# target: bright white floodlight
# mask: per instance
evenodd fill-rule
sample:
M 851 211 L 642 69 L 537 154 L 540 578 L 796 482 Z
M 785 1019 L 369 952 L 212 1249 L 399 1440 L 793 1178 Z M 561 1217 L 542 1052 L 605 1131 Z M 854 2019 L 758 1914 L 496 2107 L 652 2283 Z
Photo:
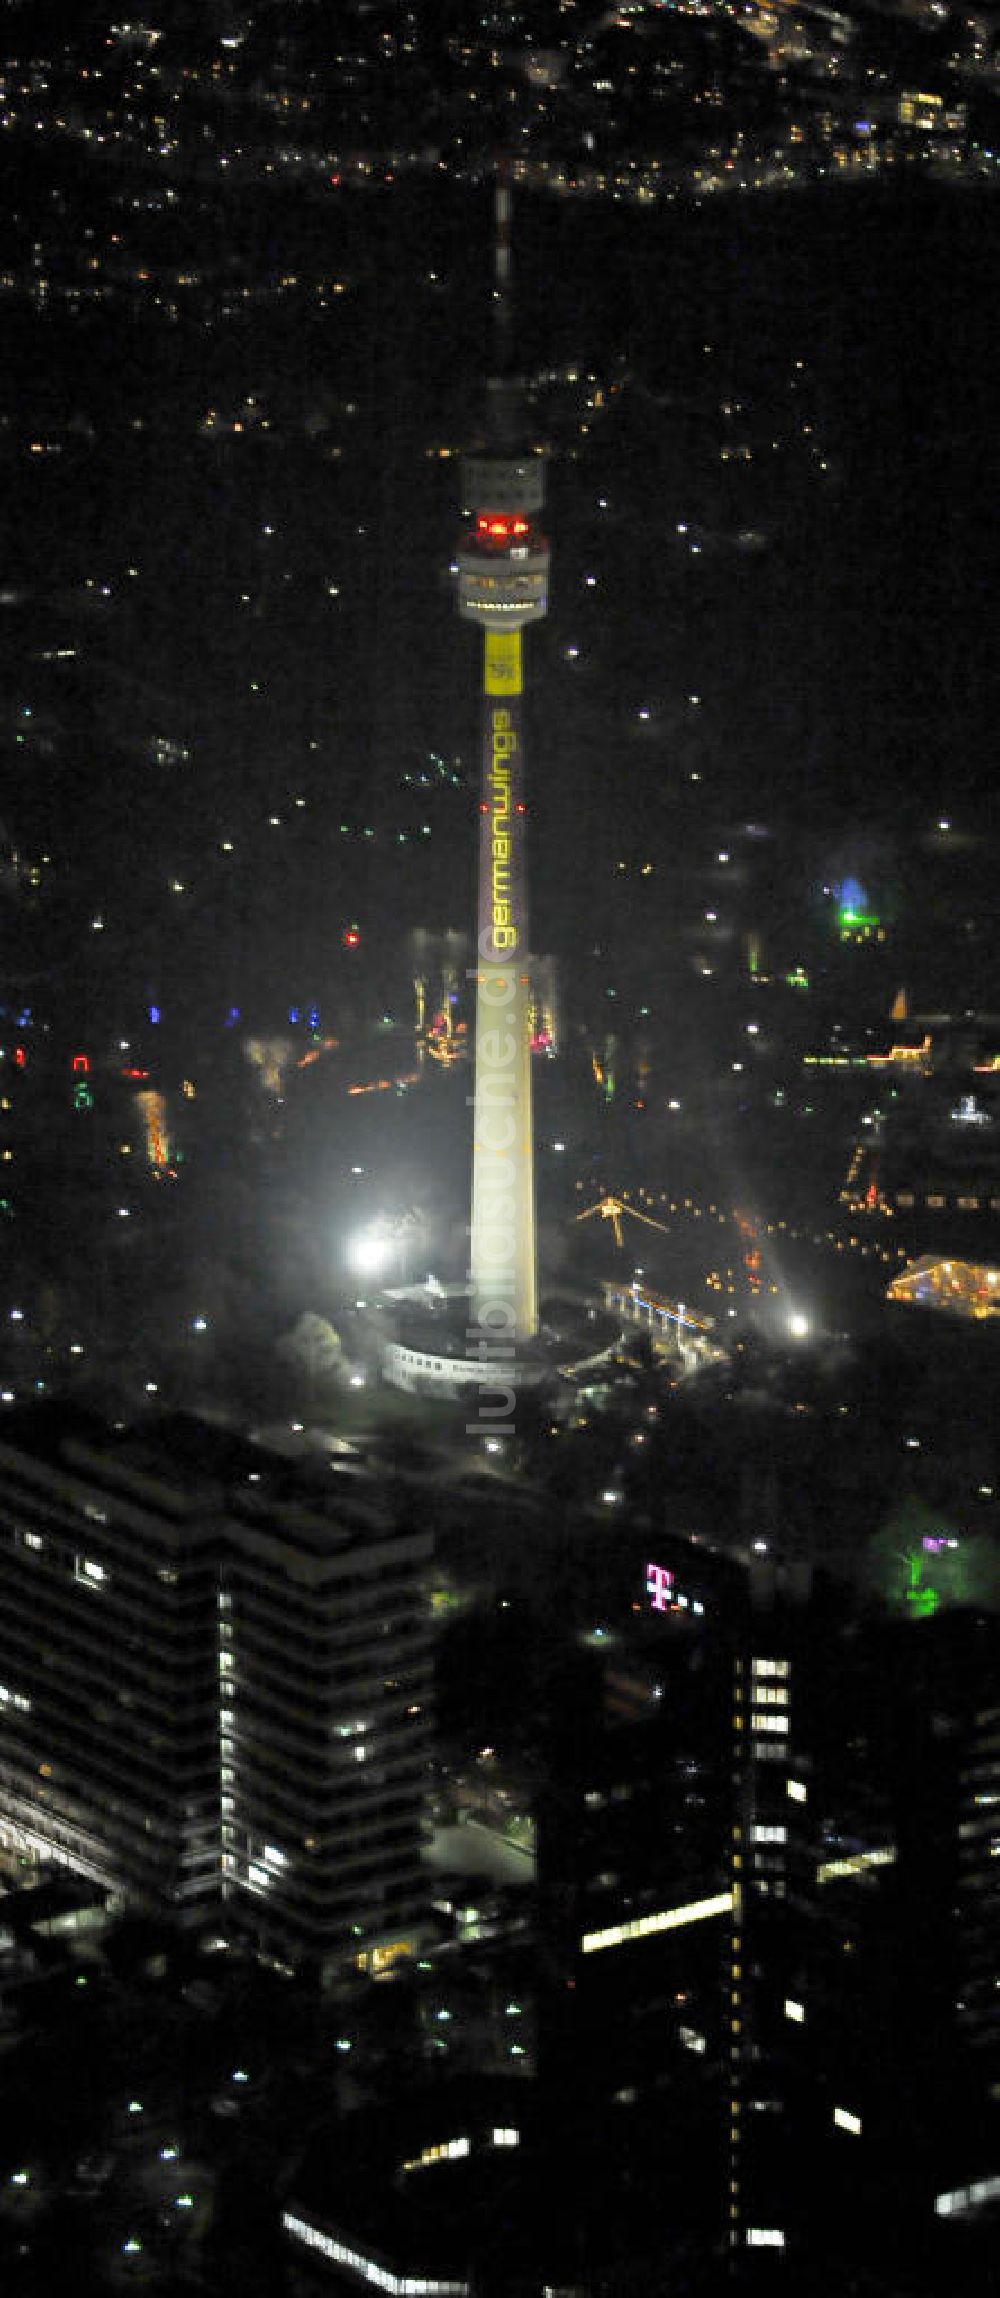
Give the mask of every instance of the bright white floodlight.
M 351 1267 L 358 1275 L 366 1277 L 378 1277 L 388 1265 L 392 1254 L 392 1244 L 389 1238 L 375 1231 L 367 1231 L 359 1234 L 351 1240 L 349 1247 L 349 1258 Z

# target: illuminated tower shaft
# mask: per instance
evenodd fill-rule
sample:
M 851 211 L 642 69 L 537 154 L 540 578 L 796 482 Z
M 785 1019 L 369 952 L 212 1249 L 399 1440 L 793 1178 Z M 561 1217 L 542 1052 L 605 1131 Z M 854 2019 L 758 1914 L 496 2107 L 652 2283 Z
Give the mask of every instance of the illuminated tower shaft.
M 548 544 L 533 522 L 543 503 L 543 462 L 519 447 L 521 393 L 512 374 L 511 191 L 507 166 L 499 160 L 494 180 L 493 313 L 494 372 L 490 380 L 486 445 L 463 461 L 463 501 L 470 523 L 458 548 L 458 612 L 483 630 L 482 723 L 476 986 L 474 1127 L 470 1272 L 473 1348 L 485 1341 L 496 1354 L 512 1355 L 537 1329 L 537 1311 L 527 901 L 522 629 L 547 611 Z
M 519 629 L 485 632 L 476 991 L 474 1132 L 470 1274 L 473 1322 L 483 1334 L 515 1344 L 536 1330 L 537 1306 L 526 874 L 521 634 Z
M 539 460 L 489 455 L 467 460 L 463 476 L 475 523 L 459 545 L 459 613 L 484 628 L 476 990 L 474 1129 L 470 1273 L 473 1323 L 482 1337 L 514 1349 L 536 1330 L 537 1312 L 528 948 L 522 626 L 543 616 L 547 606 L 548 545 L 531 523 L 542 497 L 542 467 Z

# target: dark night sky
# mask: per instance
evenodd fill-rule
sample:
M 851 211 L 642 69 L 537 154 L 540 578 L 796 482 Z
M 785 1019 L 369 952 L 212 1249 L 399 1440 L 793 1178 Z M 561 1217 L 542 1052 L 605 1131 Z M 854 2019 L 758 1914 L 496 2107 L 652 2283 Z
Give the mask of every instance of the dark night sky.
M 570 361 L 627 386 L 584 441 L 558 392 L 540 396 L 537 419 L 551 431 L 552 614 L 535 643 L 535 886 L 545 888 L 543 940 L 570 953 L 595 919 L 611 935 L 608 844 L 630 825 L 660 864 L 698 877 L 712 842 L 737 820 L 761 817 L 783 844 L 779 909 L 794 884 L 806 912 L 823 871 L 874 861 L 886 889 L 903 871 L 899 845 L 943 810 L 980 831 L 991 827 L 997 669 L 990 607 L 996 462 L 991 294 L 998 208 L 988 195 L 909 182 L 640 212 L 582 201 L 519 203 L 516 254 L 519 353 L 528 374 Z M 396 823 L 421 813 L 400 777 L 430 746 L 470 767 L 475 745 L 474 664 L 443 579 L 457 528 L 457 466 L 427 461 L 429 443 L 467 438 L 479 400 L 486 343 L 488 195 L 417 183 L 375 198 L 210 201 L 148 230 L 151 241 L 254 278 L 296 262 L 345 270 L 352 292 L 320 317 L 266 307 L 214 330 L 115 304 L 83 322 L 12 314 L 4 405 L 17 432 L 83 410 L 96 438 L 49 467 L 11 462 L 8 565 L 35 586 L 27 620 L 8 619 L 3 688 L 14 710 L 37 639 L 75 619 L 81 662 L 50 689 L 59 730 L 52 758 L 12 759 L 6 825 L 56 842 L 72 922 L 98 885 L 143 971 L 274 979 L 281 998 L 295 975 L 322 976 L 331 919 L 462 925 L 472 906 L 467 792 L 436 793 L 430 843 L 394 845 Z M 278 438 L 235 450 L 196 438 L 197 417 L 250 389 L 268 400 Z M 54 251 L 102 201 L 85 176 L 54 223 L 45 169 L 20 185 L 15 239 L 44 224 Z M 770 547 L 757 557 L 709 547 L 696 562 L 676 542 L 680 520 L 764 527 Z M 744 409 L 756 469 L 719 491 L 720 402 L 732 395 Z M 137 745 L 173 727 L 192 745 L 195 772 L 151 778 Z M 84 621 L 65 594 L 94 565 L 114 576 L 113 607 Z M 800 392 L 829 467 L 789 440 L 789 382 L 802 358 Z M 179 869 L 196 888 L 182 926 L 162 894 L 164 867 Z M 267 822 L 294 789 L 306 791 L 309 814 L 275 841 Z M 217 842 L 238 829 L 242 873 L 219 871 Z M 376 827 L 369 846 L 340 842 L 342 817 Z M 268 572 L 260 530 L 273 519 L 279 534 Z M 567 808 L 572 810 L 576 865 L 565 870 Z M 704 698 L 697 732 L 684 712 L 690 691 Z M 635 709 L 647 701 L 653 722 L 640 740 Z

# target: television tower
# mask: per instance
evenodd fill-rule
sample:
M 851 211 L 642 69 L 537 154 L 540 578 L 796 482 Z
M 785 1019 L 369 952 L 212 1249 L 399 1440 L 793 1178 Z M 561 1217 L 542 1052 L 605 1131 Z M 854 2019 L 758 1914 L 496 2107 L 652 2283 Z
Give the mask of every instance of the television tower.
M 462 460 L 463 507 L 469 522 L 457 550 L 459 614 L 482 629 L 482 750 L 478 877 L 474 1115 L 470 1271 L 472 1344 L 486 1342 L 491 1356 L 513 1355 L 537 1328 L 537 1301 L 528 950 L 522 629 L 546 614 L 549 546 L 534 524 L 543 502 L 544 462 L 524 444 L 519 389 L 511 370 L 512 332 L 510 235 L 511 195 L 508 170 L 497 162 L 494 187 L 494 373 L 490 376 L 484 444 Z

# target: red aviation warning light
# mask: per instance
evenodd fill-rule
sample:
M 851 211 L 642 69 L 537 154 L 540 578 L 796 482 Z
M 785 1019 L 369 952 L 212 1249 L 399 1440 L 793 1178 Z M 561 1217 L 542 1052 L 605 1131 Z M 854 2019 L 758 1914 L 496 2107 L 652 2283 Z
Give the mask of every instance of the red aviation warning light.
M 480 512 L 476 518 L 476 534 L 478 540 L 504 545 L 526 537 L 530 532 L 530 523 L 522 514 L 514 513 Z
M 360 944 L 360 934 L 357 925 L 352 923 L 344 928 L 342 935 L 342 945 L 345 950 L 355 950 Z

